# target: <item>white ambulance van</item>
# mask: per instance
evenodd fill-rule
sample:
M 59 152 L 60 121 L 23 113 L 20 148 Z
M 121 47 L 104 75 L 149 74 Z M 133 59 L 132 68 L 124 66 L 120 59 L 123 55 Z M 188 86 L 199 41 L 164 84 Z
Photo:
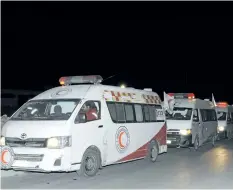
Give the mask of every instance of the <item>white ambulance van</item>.
M 196 99 L 194 93 L 169 93 L 168 96 L 173 97 L 173 108 L 170 112 L 166 112 L 167 128 L 167 146 L 184 147 L 189 147 L 193 145 L 196 151 L 198 147 L 211 140 L 212 144 L 214 145 L 216 139 L 217 133 L 217 118 L 215 108 L 213 103 L 207 100 Z
M 2 149 L 1 154 L 2 159 L 1 164 L 3 169 L 8 169 L 47 172 L 63 172 L 77 171 L 78 174 L 86 176 L 94 176 L 102 166 L 145 158 L 152 162 L 156 161 L 158 154 L 167 152 L 165 115 L 161 105 L 160 97 L 150 89 L 143 90 L 139 90 L 132 88 L 122 88 L 114 86 L 101 85 L 102 77 L 98 75 L 92 76 L 85 76 L 63 77 L 59 80 L 62 86 L 51 89 L 40 94 L 24 104 L 20 109 L 16 111 L 3 128 L 1 140 Z
M 217 104 L 216 102 L 217 109 L 216 107 L 217 111 L 218 127 L 218 139 L 224 138 L 228 138 L 229 139 L 233 137 L 233 106 L 227 104 L 229 103 L 225 102 L 218 102 Z

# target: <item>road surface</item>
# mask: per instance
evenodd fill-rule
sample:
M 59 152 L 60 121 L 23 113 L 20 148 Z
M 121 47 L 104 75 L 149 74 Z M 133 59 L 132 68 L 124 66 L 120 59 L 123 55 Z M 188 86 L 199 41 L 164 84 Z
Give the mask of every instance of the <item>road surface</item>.
M 145 160 L 141 160 L 132 162 L 105 167 L 99 172 L 97 176 L 90 178 L 80 178 L 74 173 L 59 173 L 45 174 L 29 172 L 22 172 L 6 171 L 2 172 L 1 181 L 1 188 L 6 189 L 20 188 L 27 189 L 59 189 L 75 189 L 79 188 L 82 189 L 86 188 L 90 189 L 99 188 L 106 188 L 110 189 L 117 188 L 139 188 L 143 189 L 150 188 L 168 188 L 172 189 L 177 188 L 217 188 L 215 189 L 233 188 L 233 140 L 221 140 L 216 143 L 216 147 L 212 148 L 211 144 L 208 144 L 203 147 L 197 152 L 186 149 L 168 149 L 169 153 L 161 155 L 156 163 L 149 163 Z

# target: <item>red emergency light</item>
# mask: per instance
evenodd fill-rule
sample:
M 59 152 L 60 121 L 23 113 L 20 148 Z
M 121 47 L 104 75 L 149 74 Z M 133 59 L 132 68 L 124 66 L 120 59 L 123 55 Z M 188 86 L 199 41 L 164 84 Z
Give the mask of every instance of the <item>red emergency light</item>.
M 101 83 L 103 79 L 100 75 L 88 75 L 86 76 L 73 76 L 61 77 L 59 80 L 60 85 L 65 85 L 78 84 L 91 83 L 95 84 L 97 83 Z
M 218 102 L 217 104 L 217 108 L 218 107 L 224 108 L 228 106 L 228 103 L 226 102 Z
M 195 99 L 195 97 L 194 93 L 168 93 L 168 95 L 174 97 L 176 99 Z

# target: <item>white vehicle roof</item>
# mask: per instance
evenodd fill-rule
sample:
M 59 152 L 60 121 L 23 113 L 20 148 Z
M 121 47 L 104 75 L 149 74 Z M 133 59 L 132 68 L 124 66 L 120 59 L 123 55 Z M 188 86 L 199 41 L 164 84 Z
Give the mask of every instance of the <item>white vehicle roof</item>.
M 210 101 L 198 99 L 177 99 L 176 98 L 174 107 L 180 107 L 191 108 L 196 109 L 194 108 L 201 109 L 214 109 L 214 106 L 212 102 Z
M 38 95 L 32 99 L 31 100 L 53 99 L 83 99 L 83 98 L 95 100 L 99 100 L 103 98 L 104 98 L 109 101 L 129 102 L 148 103 L 157 104 L 161 104 L 161 101 L 157 93 L 151 91 L 135 89 L 133 88 L 123 88 L 115 86 L 104 85 L 100 84 L 82 84 L 80 85 L 60 86 L 48 90 Z

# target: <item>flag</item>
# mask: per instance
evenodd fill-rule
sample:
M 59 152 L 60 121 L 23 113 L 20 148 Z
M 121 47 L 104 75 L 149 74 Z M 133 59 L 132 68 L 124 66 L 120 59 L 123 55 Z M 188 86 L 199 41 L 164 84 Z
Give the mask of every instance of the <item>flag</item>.
M 164 109 L 170 112 L 173 110 L 174 104 L 174 97 L 170 96 L 164 92 Z
M 212 102 L 216 108 L 217 105 L 215 101 L 213 93 L 212 94 Z

